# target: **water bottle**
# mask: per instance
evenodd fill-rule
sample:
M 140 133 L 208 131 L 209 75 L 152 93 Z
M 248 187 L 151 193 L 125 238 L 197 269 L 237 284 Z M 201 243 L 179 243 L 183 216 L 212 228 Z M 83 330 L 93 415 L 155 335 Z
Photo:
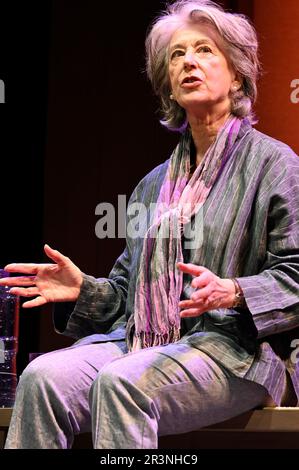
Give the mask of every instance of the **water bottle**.
M 13 294 L 9 293 L 9 287 L 5 286 L 0 286 L 0 407 L 13 407 L 15 399 L 15 395 L 17 383 L 17 375 L 16 358 L 18 347 L 19 308 L 19 297 Z M 1 269 L 0 270 L 0 278 L 8 277 L 9 273 Z

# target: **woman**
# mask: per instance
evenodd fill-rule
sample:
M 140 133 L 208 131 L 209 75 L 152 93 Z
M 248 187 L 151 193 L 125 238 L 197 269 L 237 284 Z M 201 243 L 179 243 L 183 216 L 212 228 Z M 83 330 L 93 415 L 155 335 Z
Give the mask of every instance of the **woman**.
M 299 159 L 288 146 L 254 130 L 252 107 L 256 97 L 256 82 L 259 70 L 256 33 L 245 17 L 228 13 L 212 2 L 204 0 L 174 2 L 154 23 L 147 37 L 147 70 L 155 91 L 160 96 L 164 115 L 163 125 L 183 134 L 170 159 L 155 169 L 138 184 L 129 202 L 127 245 L 107 279 L 96 279 L 83 273 L 67 257 L 45 245 L 45 251 L 54 264 L 10 264 L 5 269 L 26 275 L 0 281 L 13 286 L 12 292 L 32 299 L 22 304 L 26 308 L 53 302 L 68 302 L 72 308 L 66 313 L 64 304 L 57 304 L 55 312 L 56 328 L 78 340 L 72 347 L 46 354 L 33 361 L 20 377 L 15 406 L 5 448 L 71 448 L 74 435 L 92 429 L 94 448 L 157 448 L 158 435 L 182 433 L 219 422 L 266 403 L 279 404 L 284 402 L 291 380 L 298 398 L 298 368 L 286 358 L 282 359 L 268 341 L 270 334 L 281 339 L 281 333 L 299 326 L 298 292 L 299 282 Z M 149 225 L 146 217 L 139 216 L 137 227 L 145 227 L 144 236 L 130 236 L 133 220 L 130 209 L 136 202 L 149 208 L 156 203 Z

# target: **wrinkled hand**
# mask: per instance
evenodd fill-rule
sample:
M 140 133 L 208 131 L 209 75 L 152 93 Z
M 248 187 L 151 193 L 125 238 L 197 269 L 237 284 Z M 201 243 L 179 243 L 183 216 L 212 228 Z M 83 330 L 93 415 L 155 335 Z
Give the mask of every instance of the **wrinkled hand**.
M 179 303 L 179 307 L 182 309 L 180 313 L 180 317 L 193 317 L 198 316 L 211 309 L 220 308 L 229 308 L 233 305 L 235 296 L 235 287 L 233 281 L 229 279 L 222 279 L 205 267 L 192 264 L 178 263 L 177 266 L 182 272 L 195 276 L 190 285 L 197 290 L 192 294 L 190 299 L 181 301 Z
M 63 255 L 58 251 L 51 248 L 45 244 L 44 249 L 46 255 L 56 263 L 54 264 L 43 263 L 45 264 L 18 263 L 8 264 L 4 269 L 9 272 L 28 274 L 27 276 L 9 277 L 0 279 L 0 285 L 15 286 L 9 290 L 14 294 L 26 297 L 36 297 L 33 299 L 25 302 L 22 306 L 26 308 L 40 306 L 49 302 L 76 301 L 79 295 L 83 277 L 79 268 L 67 257 Z

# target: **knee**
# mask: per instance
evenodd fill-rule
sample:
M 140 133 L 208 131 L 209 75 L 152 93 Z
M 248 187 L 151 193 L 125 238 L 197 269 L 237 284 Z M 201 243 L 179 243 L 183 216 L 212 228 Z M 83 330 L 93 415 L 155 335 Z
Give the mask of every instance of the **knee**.
M 120 360 L 106 366 L 99 372 L 91 387 L 89 397 L 91 411 L 93 416 L 99 409 L 104 410 L 117 416 L 122 420 L 124 416 L 128 416 L 133 416 L 142 410 L 143 416 L 148 415 L 157 421 L 160 414 L 153 398 L 147 391 L 143 380 L 139 381 L 129 367 L 125 367 L 125 361 Z
M 115 394 L 116 392 L 126 388 L 129 386 L 129 382 L 124 371 L 116 362 L 111 363 L 106 365 L 101 369 L 93 383 L 90 390 L 90 397 L 94 397 L 96 395 L 107 396 L 105 395 Z
M 22 391 L 26 393 L 30 393 L 34 394 L 39 390 L 45 390 L 51 388 L 52 384 L 63 378 L 58 379 L 57 374 L 57 369 L 53 363 L 46 359 L 46 357 L 42 356 L 37 358 L 33 361 L 25 368 L 20 377 L 18 385 L 18 391 L 22 390 Z
M 118 382 L 119 384 L 120 378 L 120 376 L 110 364 L 105 366 L 99 371 L 99 372 L 97 376 L 92 385 L 92 389 L 96 388 L 107 389 L 109 390 L 115 387 Z
M 99 372 L 91 387 L 89 398 L 92 400 L 104 399 L 112 402 L 117 397 L 122 397 L 123 400 L 135 398 L 134 399 L 143 401 L 145 396 L 149 398 L 146 382 L 143 377 L 140 376 L 132 366 L 129 361 L 126 361 L 125 358 L 121 358 L 115 360 L 110 363 L 105 365 Z

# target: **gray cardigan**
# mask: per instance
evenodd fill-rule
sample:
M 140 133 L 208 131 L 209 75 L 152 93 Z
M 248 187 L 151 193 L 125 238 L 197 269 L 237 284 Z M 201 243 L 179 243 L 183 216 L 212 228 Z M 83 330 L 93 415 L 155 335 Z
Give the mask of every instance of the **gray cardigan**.
M 198 250 L 184 250 L 184 261 L 204 266 L 223 278 L 236 277 L 244 292 L 247 306 L 244 310 L 220 308 L 208 311 L 198 318 L 182 319 L 182 335 L 194 335 L 197 346 L 238 377 L 244 377 L 264 385 L 278 405 L 281 401 L 285 380 L 285 370 L 289 369 L 298 400 L 299 396 L 299 364 L 290 359 L 292 337 L 299 338 L 299 305 L 299 158 L 288 146 L 257 131 L 245 120 L 231 154 L 220 176 L 214 185 L 203 208 L 204 220 L 203 244 Z M 84 274 L 84 280 L 78 302 L 63 313 L 58 303 L 53 314 L 57 331 L 77 339 L 94 334 L 94 341 L 116 340 L 125 338 L 125 324 L 133 313 L 137 269 L 143 240 L 127 238 L 126 248 L 115 264 L 108 278 L 96 278 Z M 137 186 L 128 203 L 141 202 L 147 206 L 156 201 L 167 169 L 168 160 L 147 174 Z M 185 276 L 182 298 L 187 298 L 190 278 Z

